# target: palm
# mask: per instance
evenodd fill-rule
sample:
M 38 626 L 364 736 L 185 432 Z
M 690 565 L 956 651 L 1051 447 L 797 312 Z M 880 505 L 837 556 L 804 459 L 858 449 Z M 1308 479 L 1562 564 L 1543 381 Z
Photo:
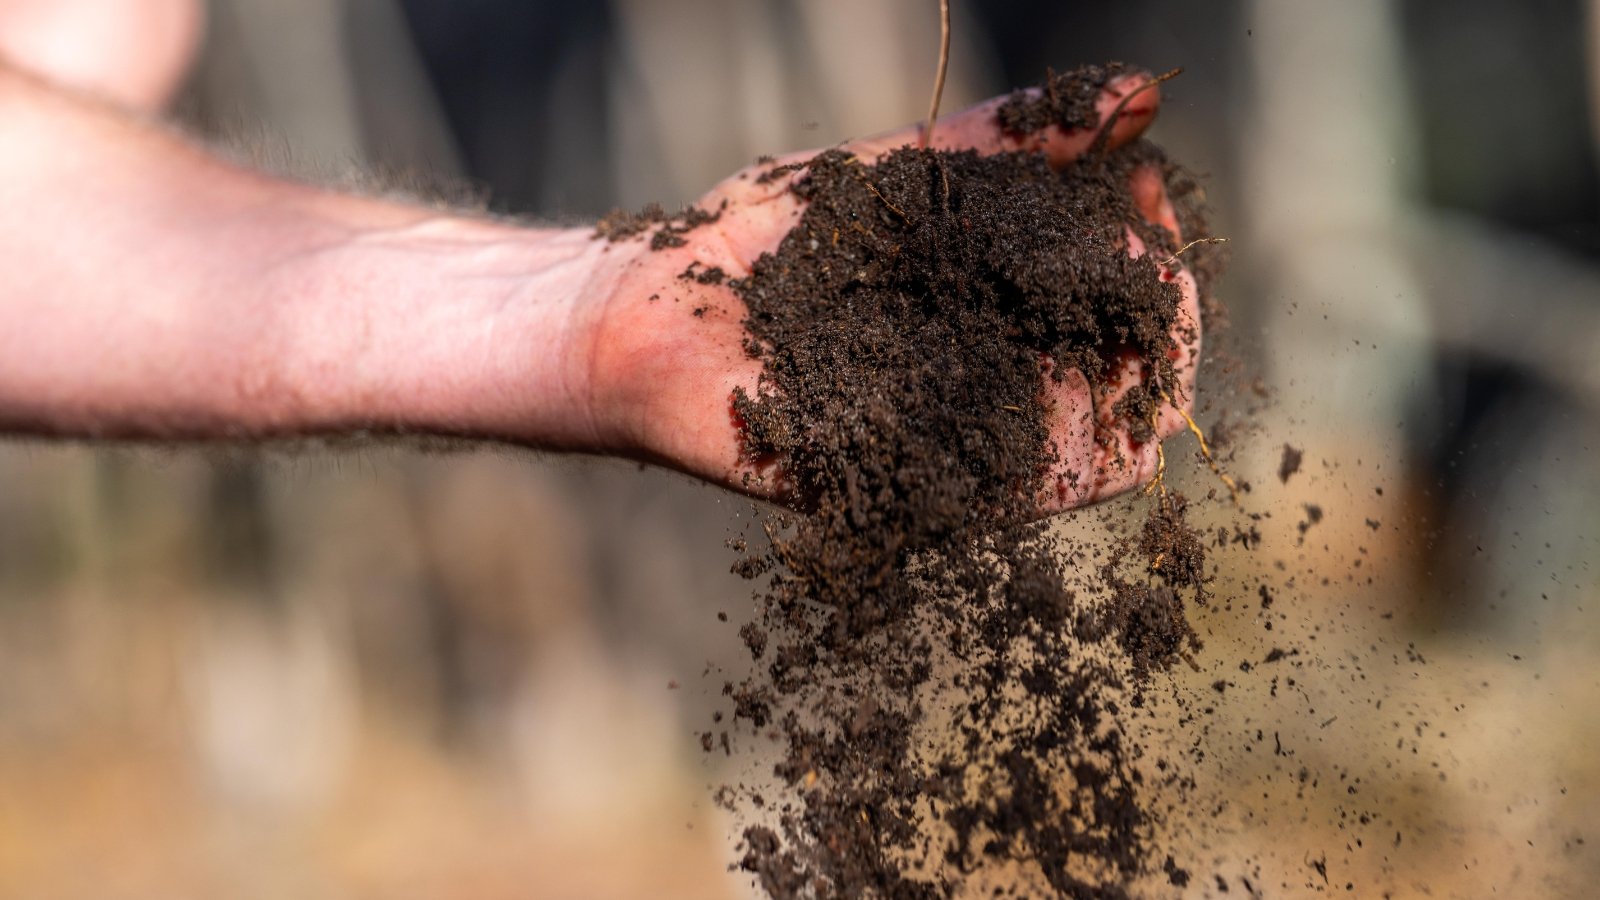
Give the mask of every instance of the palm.
M 653 251 L 637 240 L 618 250 L 618 285 L 594 320 L 594 372 L 605 391 L 595 398 L 595 409 L 606 410 L 608 428 L 628 452 L 746 492 L 784 500 L 782 480 L 743 457 L 731 399 L 737 387 L 754 393 L 762 364 L 744 351 L 744 304 L 726 284 L 694 275 L 718 270 L 729 278 L 744 277 L 761 253 L 774 250 L 802 212 L 802 204 L 788 188 L 792 175 L 763 182 L 756 176 L 778 164 L 806 160 L 807 152 L 735 174 L 711 190 L 698 206 L 722 212 L 718 220 L 687 232 L 684 246 Z M 1122 393 L 1142 380 L 1131 364 L 1104 390 L 1094 391 L 1077 371 L 1051 386 L 1053 432 L 1062 460 L 1052 495 L 1041 499 L 1047 511 L 1081 505 L 1121 492 L 1149 478 L 1155 468 L 1155 442 L 1138 444 L 1109 412 Z M 972 148 L 982 152 L 1037 148 L 1059 164 L 1069 161 L 1093 143 L 1095 131 L 1063 132 L 1055 128 L 1019 141 L 1002 134 L 995 119 L 996 99 L 940 121 L 932 144 L 941 148 Z M 1162 274 L 1183 284 L 1184 294 L 1177 365 L 1182 396 L 1191 396 L 1198 351 L 1198 298 L 1193 279 L 1181 271 Z M 1141 169 L 1131 187 L 1145 217 L 1179 234 L 1158 173 Z M 1136 138 L 1153 116 L 1158 97 L 1152 88 L 1127 105 L 1113 124 L 1112 144 Z M 916 140 L 917 129 L 909 129 L 849 144 L 846 148 L 869 160 Z M 1112 83 L 1101 101 L 1102 118 L 1145 80 L 1136 76 Z M 1163 437 L 1184 427 L 1177 410 L 1165 409 L 1156 429 Z M 1130 252 L 1141 255 L 1144 246 L 1130 233 Z

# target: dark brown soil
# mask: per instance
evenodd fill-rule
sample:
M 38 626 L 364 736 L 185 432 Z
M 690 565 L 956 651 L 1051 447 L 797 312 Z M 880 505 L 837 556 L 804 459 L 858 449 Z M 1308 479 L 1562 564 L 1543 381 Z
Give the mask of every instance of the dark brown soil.
M 1281 482 L 1286 484 L 1290 478 L 1301 470 L 1303 458 L 1303 451 L 1286 443 L 1282 447 L 1282 455 L 1278 472 L 1278 476 Z
M 711 212 L 690 206 L 674 214 L 667 214 L 659 204 L 651 203 L 638 212 L 617 209 L 602 218 L 596 227 L 596 237 L 617 241 L 632 237 L 654 228 L 650 246 L 655 250 L 683 246 L 686 242 L 682 235 L 695 227 L 715 221 L 720 218 L 721 210 Z
M 777 251 L 760 257 L 749 277 L 726 281 L 747 305 L 748 351 L 765 364 L 759 391 L 735 398 L 751 459 L 776 459 L 810 512 L 765 514 L 768 550 L 746 554 L 733 570 L 759 583 L 756 620 L 740 627 L 755 674 L 723 686 L 738 733 L 780 743 L 772 784 L 727 786 L 717 800 L 749 817 L 738 862 L 773 898 L 946 897 L 999 884 L 1012 896 L 1119 897 L 1141 875 L 1184 886 L 1190 873 L 1151 840 L 1157 817 L 1188 782 L 1169 759 L 1145 759 L 1129 727 L 1149 676 L 1200 648 L 1185 608 L 1207 599 L 1205 543 L 1185 521 L 1186 499 L 1163 488 L 1151 496 L 1146 524 L 1098 556 L 1063 545 L 1037 517 L 1034 501 L 1055 458 L 1042 400 L 1049 357 L 1057 376 L 1073 368 L 1101 384 L 1112 359 L 1131 352 L 1145 360 L 1149 382 L 1114 409 L 1135 439 L 1147 441 L 1162 389 L 1176 378 L 1168 357 L 1180 294 L 1152 262 L 1177 252 L 1168 233 L 1139 218 L 1126 187 L 1136 165 L 1161 167 L 1187 239 L 1208 237 L 1195 183 L 1150 143 L 1106 153 L 1100 146 L 1062 172 L 1037 155 L 898 150 L 873 165 L 837 149 L 766 174 L 770 181 L 804 169 L 792 188 L 808 205 Z M 1049 77 L 1037 91 L 1017 93 L 999 111 L 1001 126 L 1014 133 L 1093 126 L 1100 87 L 1126 68 L 1113 63 Z M 718 215 L 690 210 L 673 217 L 656 207 L 608 216 L 597 232 L 615 241 L 654 229 L 652 247 L 676 246 L 684 232 Z M 1182 255 L 1205 291 L 1221 259 L 1207 244 Z M 731 749 L 720 711 L 718 734 L 698 734 L 706 752 Z M 1144 259 L 1129 259 L 1124 232 L 1130 227 L 1152 250 Z M 681 277 L 715 285 L 725 273 L 691 267 Z M 1209 328 L 1222 309 L 1209 299 L 1202 307 Z
M 1131 351 L 1146 360 L 1154 388 L 1175 378 L 1167 355 L 1180 296 L 1152 262 L 1175 252 L 1170 236 L 1138 217 L 1125 186 L 1135 165 L 1161 165 L 1191 228 L 1199 221 L 1190 182 L 1150 144 L 1139 144 L 1054 172 L 1039 155 L 899 150 L 872 165 L 838 150 L 815 156 L 793 188 L 809 205 L 782 245 L 732 285 L 748 306 L 749 350 L 766 364 L 760 392 L 736 399 L 751 458 L 776 458 L 813 511 L 806 515 L 773 513 L 765 523 L 771 549 L 735 568 L 763 581 L 758 620 L 741 631 L 757 664 L 756 675 L 725 687 L 737 723 L 785 748 L 775 774 L 786 790 L 776 803 L 743 794 L 751 818 L 739 863 L 773 897 L 946 897 L 984 880 L 986 869 L 1021 868 L 1021 883 L 1066 896 L 1119 896 L 1133 877 L 1154 872 L 1182 885 L 1188 873 L 1149 843 L 1154 809 L 1119 704 L 1138 704 L 1137 680 L 1197 647 L 1184 603 L 1204 599 L 1205 555 L 1200 537 L 1184 523 L 1185 500 L 1162 490 L 1145 527 L 1099 564 L 1074 563 L 1035 517 L 1034 499 L 1055 456 L 1042 403 L 1045 355 L 1100 382 L 1113 355 Z M 1013 131 L 1092 124 L 1097 90 L 1120 66 L 1051 77 L 1040 96 L 1019 95 L 1002 109 L 1002 123 Z M 1160 393 L 1152 388 L 1117 409 L 1143 438 Z M 1130 226 L 1154 249 L 1149 257 L 1129 259 L 1124 236 Z
M 1046 79 L 1035 92 L 1016 91 L 998 111 L 1000 125 L 1012 134 L 1031 134 L 1054 124 L 1065 128 L 1082 129 L 1094 126 L 1098 121 L 1097 103 L 1103 86 L 1113 78 L 1129 70 L 1124 64 L 1113 62 L 1102 66 L 1088 65 L 1066 73 L 1047 72 Z

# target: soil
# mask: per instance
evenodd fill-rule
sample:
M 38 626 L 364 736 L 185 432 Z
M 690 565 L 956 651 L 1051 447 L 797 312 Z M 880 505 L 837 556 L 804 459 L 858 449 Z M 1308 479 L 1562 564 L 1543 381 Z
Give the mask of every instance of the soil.
M 683 235 L 695 227 L 719 220 L 722 210 L 712 212 L 691 206 L 670 215 L 658 204 L 650 204 L 636 212 L 617 209 L 602 218 L 596 227 L 596 236 L 612 241 L 624 240 L 655 228 L 651 238 L 651 248 L 655 250 L 683 246 L 686 242 Z
M 999 122 L 1006 131 L 1016 134 L 1029 134 L 1040 131 L 1053 124 L 1064 128 L 1083 129 L 1096 125 L 1098 121 L 1097 103 L 1103 86 L 1113 78 L 1129 70 L 1124 64 L 1113 62 L 1102 66 L 1088 65 L 1066 73 L 1047 72 L 1044 82 L 1035 91 L 1016 91 L 998 111 Z
M 1099 560 L 1077 559 L 1038 517 L 1035 500 L 1056 457 L 1043 400 L 1046 379 L 1075 368 L 1100 385 L 1113 359 L 1131 352 L 1145 360 L 1149 383 L 1114 410 L 1135 437 L 1148 440 L 1162 386 L 1176 383 L 1169 353 L 1181 293 L 1154 263 L 1178 252 L 1169 234 L 1139 217 L 1126 186 L 1134 167 L 1150 163 L 1164 172 L 1188 239 L 1207 237 L 1194 182 L 1150 143 L 1138 143 L 1055 170 L 1040 156 L 900 149 L 872 164 L 836 149 L 811 158 L 792 188 L 808 206 L 776 251 L 759 258 L 748 277 L 726 281 L 747 305 L 748 351 L 765 365 L 759 390 L 734 400 L 751 459 L 777 459 L 809 511 L 766 513 L 767 550 L 750 553 L 733 568 L 758 584 L 756 620 L 741 628 L 755 673 L 723 688 L 741 733 L 779 742 L 778 798 L 763 784 L 720 791 L 722 801 L 749 816 L 738 863 L 771 897 L 949 897 L 982 887 L 1004 870 L 1013 895 L 1123 897 L 1132 879 L 1150 874 L 1181 887 L 1190 873 L 1151 840 L 1158 813 L 1149 792 L 1184 790 L 1177 765 L 1144 758 L 1126 719 L 1150 675 L 1200 648 L 1186 606 L 1207 601 L 1205 541 L 1186 522 L 1186 498 L 1162 488 L 1151 497 L 1148 521 Z M 1038 92 L 1018 93 L 1000 111 L 1002 126 L 1014 132 L 1093 125 L 1098 90 L 1124 67 L 1114 64 L 1050 76 Z M 606 235 L 635 234 L 665 219 L 658 210 L 601 227 Z M 1208 283 L 1216 261 L 1201 244 L 1180 258 Z M 1152 249 L 1138 260 L 1126 253 L 1128 228 Z
M 1289 478 L 1301 470 L 1303 458 L 1303 451 L 1285 442 L 1282 449 L 1282 455 L 1278 472 L 1278 476 L 1281 482 L 1287 484 Z
M 760 595 L 760 625 L 744 637 L 763 669 L 725 692 L 735 700 L 735 718 L 783 743 L 777 774 L 788 794 L 745 831 L 741 865 L 772 897 L 942 897 L 960 893 L 983 868 L 1020 864 L 1061 896 L 1116 896 L 1133 877 L 1155 867 L 1180 884 L 1188 874 L 1149 845 L 1152 810 L 1142 799 L 1144 774 L 1118 717 L 1118 697 L 1136 703 L 1137 680 L 1198 646 L 1184 603 L 1204 600 L 1205 554 L 1200 537 L 1184 523 L 1185 499 L 1164 493 L 1144 528 L 1095 570 L 1069 569 L 1033 501 L 1055 457 L 1045 418 L 1043 356 L 1100 383 L 1114 354 L 1131 351 L 1145 360 L 1156 384 L 1175 382 L 1168 354 L 1180 296 L 1152 262 L 1176 252 L 1168 235 L 1139 218 L 1126 188 L 1133 167 L 1149 163 L 1168 171 L 1174 196 L 1198 221 L 1189 184 L 1153 145 L 1141 143 L 1055 172 L 1039 155 L 899 150 L 870 165 L 837 149 L 816 156 L 793 188 L 809 205 L 781 246 L 731 285 L 748 306 L 749 347 L 766 365 L 760 391 L 736 400 L 751 458 L 774 458 L 814 508 L 808 516 L 773 515 L 766 525 L 772 548 L 749 571 L 772 571 Z M 1092 126 L 1098 89 L 1122 67 L 1108 65 L 1050 78 L 1038 94 L 1014 96 L 999 113 L 1011 131 Z M 1144 440 L 1159 392 L 1148 389 L 1116 410 Z M 1154 250 L 1137 261 L 1125 252 L 1128 227 Z

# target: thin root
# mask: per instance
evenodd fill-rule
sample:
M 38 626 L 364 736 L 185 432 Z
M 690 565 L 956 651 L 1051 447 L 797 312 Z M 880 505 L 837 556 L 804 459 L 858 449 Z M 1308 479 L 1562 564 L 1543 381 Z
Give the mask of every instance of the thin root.
M 872 193 L 890 210 L 900 217 L 904 223 L 910 224 L 911 221 L 905 213 L 888 200 L 874 184 L 863 173 L 859 178 L 865 187 Z M 859 159 L 854 161 L 859 163 Z
M 1203 432 L 1188 411 L 1181 406 L 1173 402 L 1168 394 L 1163 389 L 1160 394 L 1162 400 L 1176 410 L 1184 420 L 1188 429 L 1197 439 L 1202 456 L 1218 479 L 1229 489 L 1232 502 L 1237 507 L 1242 508 L 1239 498 L 1239 488 L 1236 481 L 1222 470 L 1211 450 Z
M 1161 263 L 1162 267 L 1169 267 L 1176 263 L 1181 255 L 1185 252 L 1199 244 L 1207 244 L 1226 243 L 1230 239 L 1223 237 L 1211 237 L 1198 239 L 1189 242 Z
M 1159 491 L 1161 499 L 1165 503 L 1167 496 L 1167 491 L 1164 482 L 1164 477 L 1166 469 L 1166 462 L 1163 443 L 1158 437 L 1156 441 L 1157 465 L 1156 473 L 1142 493 L 1147 496 L 1153 492 Z M 1159 406 L 1151 410 L 1150 426 L 1153 432 L 1156 430 L 1159 413 Z

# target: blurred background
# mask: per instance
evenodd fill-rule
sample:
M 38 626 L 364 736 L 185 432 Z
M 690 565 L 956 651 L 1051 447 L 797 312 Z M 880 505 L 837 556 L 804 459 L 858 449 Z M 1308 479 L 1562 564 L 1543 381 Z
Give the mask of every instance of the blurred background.
M 1261 539 L 1216 548 L 1218 603 L 1199 615 L 1209 645 L 1148 726 L 1197 697 L 1211 697 L 1202 793 L 1171 829 L 1201 894 L 1346 892 L 1359 896 L 1580 896 L 1600 875 L 1599 839 L 1600 578 L 1592 566 L 1600 499 L 1600 3 L 1588 0 L 1362 2 L 957 0 L 947 110 L 1039 80 L 1046 69 L 1119 58 L 1159 71 L 1182 65 L 1152 136 L 1202 175 L 1234 262 L 1221 287 L 1245 377 L 1216 362 L 1201 417 L 1242 479 Z M 0 896 L 64 898 L 747 897 L 746 880 L 726 874 L 734 823 L 711 802 L 711 787 L 769 766 L 748 740 L 732 758 L 699 750 L 724 677 L 745 665 L 735 634 L 752 603 L 723 543 L 749 521 L 750 504 L 661 472 L 607 461 L 479 452 L 134 449 L 9 441 L 0 446 Z M 933 0 L 212 0 L 173 117 L 209 142 L 298 177 L 407 190 L 543 220 L 583 221 L 619 206 L 680 205 L 758 155 L 863 136 L 924 116 L 939 34 Z M 1138 515 L 1132 500 L 1060 521 L 1063 532 L 1090 535 L 1097 516 Z M 1299 474 L 1277 478 L 1284 443 L 1305 452 Z M 1210 476 L 1196 463 L 1177 482 L 1205 494 Z M 1241 518 L 1217 503 L 1206 514 L 1225 530 Z M 1259 661 L 1276 648 L 1300 650 L 1270 670 Z

